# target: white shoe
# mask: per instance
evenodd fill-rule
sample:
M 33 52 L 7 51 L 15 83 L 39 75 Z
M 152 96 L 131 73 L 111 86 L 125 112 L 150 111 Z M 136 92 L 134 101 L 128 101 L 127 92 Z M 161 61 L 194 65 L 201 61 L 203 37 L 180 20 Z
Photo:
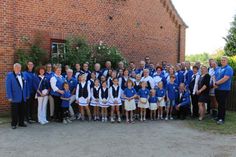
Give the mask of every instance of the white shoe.
M 114 123 L 115 122 L 113 117 L 112 119 L 111 117 L 111 123 Z
M 43 122 L 38 122 L 42 125 L 45 125 L 47 123 Z
M 121 118 L 119 117 L 118 119 L 118 123 L 120 123 L 121 122 Z
M 170 120 L 173 120 L 173 117 L 171 115 Z
M 105 117 L 105 121 L 106 123 L 108 119 L 106 118 L 108 117 Z
M 105 122 L 105 118 L 103 116 L 102 118 L 102 122 Z
M 72 122 L 68 117 L 67 121 L 68 123 L 72 123 Z
M 65 118 L 63 121 L 63 124 L 67 124 L 67 120 Z
M 168 118 L 168 117 L 166 117 L 165 119 L 167 122 Z

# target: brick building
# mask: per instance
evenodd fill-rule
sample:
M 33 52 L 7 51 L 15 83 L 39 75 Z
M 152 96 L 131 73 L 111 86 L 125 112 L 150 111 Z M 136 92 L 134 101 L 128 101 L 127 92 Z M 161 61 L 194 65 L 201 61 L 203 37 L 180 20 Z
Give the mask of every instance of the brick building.
M 60 41 L 71 35 L 78 35 L 85 36 L 90 43 L 98 43 L 102 41 L 109 45 L 113 45 L 119 48 L 129 60 L 137 61 L 143 59 L 145 55 L 149 55 L 153 62 L 165 60 L 171 63 L 175 63 L 184 60 L 185 52 L 185 30 L 187 27 L 177 12 L 170 0 L 59 0 L 55 1 L 49 0 L 35 0 L 31 1 L 25 0 L 2 0 L 0 4 L 0 87 L 0 112 L 9 108 L 5 99 L 5 76 L 8 71 L 12 70 L 12 65 L 15 59 L 15 53 L 18 48 L 24 47 L 23 40 L 26 38 L 32 40 L 36 32 L 42 33 L 44 37 L 45 48 L 48 50 L 49 56 L 56 55 L 60 52 L 56 49 L 55 51 L 50 49 L 60 47 Z

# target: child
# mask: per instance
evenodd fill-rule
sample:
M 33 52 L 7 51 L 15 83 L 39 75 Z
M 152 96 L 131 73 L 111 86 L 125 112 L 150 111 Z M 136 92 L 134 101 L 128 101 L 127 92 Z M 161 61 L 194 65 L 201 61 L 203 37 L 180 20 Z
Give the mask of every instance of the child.
M 93 111 L 94 121 L 99 120 L 99 107 L 100 105 L 99 100 L 99 96 L 100 84 L 98 79 L 95 79 L 94 81 L 94 85 L 91 89 L 91 101 L 90 105 L 93 107 Z
M 140 109 L 140 121 L 146 121 L 146 108 L 149 108 L 149 104 L 148 99 L 150 92 L 147 88 L 147 83 L 144 81 L 142 81 L 141 84 L 141 88 L 138 92 L 139 99 L 138 106 Z
M 81 113 L 81 119 L 84 120 L 85 120 L 85 116 L 84 111 L 85 109 L 89 118 L 90 121 L 92 117 L 91 118 L 91 113 L 89 108 L 90 96 L 90 86 L 88 82 L 86 80 L 86 75 L 84 74 L 82 74 L 80 78 L 80 81 L 77 86 L 76 93 L 76 102 L 79 104 Z
M 69 87 L 69 85 L 66 81 L 63 85 L 64 90 L 64 94 L 61 95 L 62 103 L 61 102 L 62 113 L 63 123 L 65 124 L 73 122 L 71 120 L 70 122 L 69 115 L 69 111 L 70 99 L 71 95 Z
M 93 72 L 91 73 L 91 77 L 89 81 L 90 85 L 90 88 L 93 88 L 94 86 L 94 82 L 96 78 L 96 74 L 97 73 Z
M 135 102 L 134 98 L 136 97 L 136 92 L 134 88 L 133 87 L 133 82 L 131 80 L 127 80 L 127 88 L 124 90 L 123 95 L 124 99 L 125 97 L 125 103 L 126 117 L 126 121 L 127 123 L 132 122 L 132 123 L 134 122 L 133 119 L 133 110 L 137 109 L 136 108 Z M 130 113 L 130 118 L 129 117 L 129 111 Z M 129 122 L 129 118 L 130 120 Z
M 113 84 L 109 89 L 110 105 L 112 106 L 111 113 L 111 121 L 113 124 L 114 120 L 114 112 L 116 112 L 118 117 L 118 120 L 117 120 L 119 124 L 121 122 L 120 113 L 119 106 L 122 105 L 121 100 L 121 89 L 119 85 L 117 84 L 119 83 L 117 78 L 113 78 Z
M 163 107 L 165 107 L 165 98 L 166 92 L 164 88 L 163 87 L 163 83 L 161 80 L 158 84 L 158 88 L 157 89 L 156 94 L 158 101 L 158 119 L 164 120 L 163 119 Z
M 150 89 L 152 90 L 150 91 L 151 93 L 151 97 L 150 95 L 149 100 L 150 108 L 149 108 L 151 112 L 150 113 L 150 119 L 152 120 L 156 120 L 156 117 L 157 103 L 158 100 L 156 96 L 156 91 L 154 89 Z
M 169 120 L 167 119 L 170 118 L 170 120 L 174 120 L 173 119 L 172 115 L 173 107 L 175 104 L 176 94 L 178 91 L 178 86 L 175 82 L 175 77 L 176 79 L 175 75 L 171 75 L 170 78 L 169 84 L 168 82 L 166 89 L 167 95 L 167 109 L 166 116 L 165 120 Z
M 102 86 L 99 91 L 99 99 L 101 110 L 102 118 L 102 122 L 107 122 L 107 118 L 108 114 L 107 113 L 107 109 L 109 106 L 109 95 L 106 81 L 103 81 L 102 84 Z
M 117 73 L 114 69 L 111 74 L 111 77 L 108 78 L 107 83 L 108 88 L 110 88 L 113 84 L 113 79 L 116 78 L 117 78 Z

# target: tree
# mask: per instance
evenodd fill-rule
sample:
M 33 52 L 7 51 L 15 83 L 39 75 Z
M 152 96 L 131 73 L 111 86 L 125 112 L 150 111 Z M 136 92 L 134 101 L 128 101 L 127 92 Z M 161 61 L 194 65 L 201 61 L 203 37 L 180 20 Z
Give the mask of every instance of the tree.
M 236 16 L 235 14 L 234 20 L 231 24 L 231 28 L 229 30 L 228 34 L 225 39 L 226 43 L 225 48 L 224 46 L 225 54 L 228 56 L 232 56 L 236 55 Z

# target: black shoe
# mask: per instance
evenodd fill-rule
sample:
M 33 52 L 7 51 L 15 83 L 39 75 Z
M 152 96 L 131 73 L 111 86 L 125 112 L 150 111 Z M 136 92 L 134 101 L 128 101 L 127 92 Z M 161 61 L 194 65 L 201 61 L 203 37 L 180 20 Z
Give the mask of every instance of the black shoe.
M 12 126 L 12 129 L 16 129 L 16 126 Z
M 19 125 L 19 127 L 27 127 L 27 125 L 26 124 L 23 124 Z

